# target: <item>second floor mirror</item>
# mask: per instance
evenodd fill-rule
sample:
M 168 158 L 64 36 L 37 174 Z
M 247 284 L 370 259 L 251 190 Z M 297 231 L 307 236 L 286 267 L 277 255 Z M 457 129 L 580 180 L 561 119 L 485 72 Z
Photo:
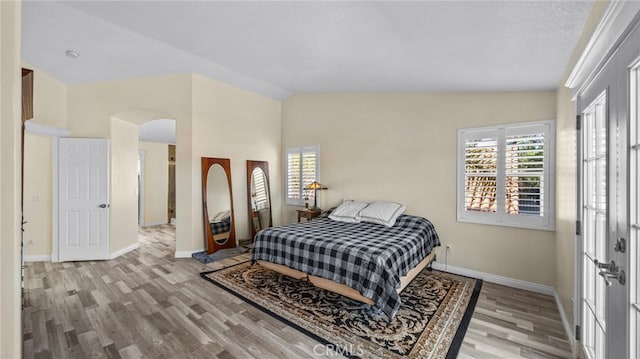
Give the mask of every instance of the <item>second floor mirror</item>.
M 247 160 L 247 182 L 248 204 L 249 215 L 252 238 L 254 238 L 257 232 L 265 228 L 272 226 L 272 220 L 271 199 L 269 175 L 269 166 L 267 161 L 259 161 Z
M 221 249 L 232 248 L 236 247 L 232 189 L 231 180 L 230 159 L 202 157 L 202 185 L 203 207 L 204 232 L 207 248 L 207 254 L 211 254 Z

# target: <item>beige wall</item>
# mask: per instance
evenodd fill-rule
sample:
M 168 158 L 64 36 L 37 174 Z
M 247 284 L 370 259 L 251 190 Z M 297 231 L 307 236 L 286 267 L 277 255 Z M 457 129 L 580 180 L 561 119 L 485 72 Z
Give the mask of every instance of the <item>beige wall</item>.
M 138 146 L 138 125 L 112 117 L 110 123 L 110 207 L 110 252 L 113 253 L 132 246 L 138 243 L 138 195 L 137 172 Z
M 52 166 L 51 149 L 52 143 L 51 138 L 39 135 L 25 134 L 24 193 L 24 217 L 26 221 L 24 236 L 24 250 L 26 256 L 49 256 L 52 252 Z
M 576 150 L 576 105 L 572 98 L 572 91 L 564 86 L 568 77 L 585 47 L 609 2 L 595 2 L 580 39 L 574 50 L 557 90 L 557 123 L 556 134 L 557 138 L 556 159 L 556 249 L 556 264 L 557 270 L 555 287 L 570 325 L 572 328 L 574 323 L 572 301 L 574 296 L 575 238 L 576 206 L 577 196 L 576 191 Z
M 192 74 L 182 74 L 85 84 L 69 85 L 68 90 L 68 121 L 72 136 L 101 137 L 110 137 L 110 121 L 112 117 L 139 125 L 144 122 L 160 118 L 172 118 L 176 120 L 176 135 L 177 139 L 176 154 L 176 210 L 177 214 L 176 239 L 177 251 L 185 251 L 193 249 L 193 219 L 194 205 L 193 200 L 195 188 L 199 191 L 200 186 L 194 187 L 192 153 L 192 133 L 191 116 L 192 107 L 191 92 Z M 112 194 L 120 189 L 111 187 Z M 137 145 L 134 153 L 137 157 Z M 135 213 L 134 220 L 138 217 Z
M 154 225 L 168 222 L 168 145 L 165 143 L 158 143 L 139 141 L 139 149 L 144 151 L 144 225 Z
M 553 91 L 546 92 L 496 93 L 404 93 L 294 95 L 283 103 L 283 148 L 320 144 L 320 181 L 330 189 L 323 192 L 321 204 L 323 209 L 338 204 L 344 197 L 368 201 L 391 200 L 407 204 L 407 213 L 427 217 L 434 223 L 443 242 L 451 245 L 453 251 L 447 256 L 448 264 L 465 268 L 547 285 L 555 285 L 555 237 L 553 232 L 463 223 L 456 222 L 456 174 L 457 130 L 461 128 L 530 121 L 555 119 L 556 97 Z M 294 206 L 285 206 L 283 216 L 290 222 L 294 221 Z M 438 250 L 438 261 L 445 262 L 444 251 Z M 279 194 L 273 198 L 284 198 Z
M 177 130 L 176 197 L 177 226 L 176 249 L 179 255 L 202 249 L 204 244 L 201 197 L 200 156 L 231 158 L 237 238 L 249 238 L 246 190 L 246 159 L 270 161 L 274 197 L 281 196 L 280 184 L 281 180 L 280 154 L 281 112 L 280 102 L 215 81 L 195 75 L 185 74 L 86 84 L 71 85 L 68 89 L 68 124 L 72 136 L 110 137 L 110 117 L 137 124 L 156 118 L 175 118 Z M 274 220 L 278 221 L 279 207 L 274 209 Z M 113 186 L 111 195 L 123 189 Z M 112 206 L 112 214 L 117 211 Z
M 27 133 L 25 137 L 25 152 L 24 217 L 28 222 L 25 226 L 25 256 L 50 256 L 52 249 L 52 152 L 51 138 Z M 67 127 L 67 86 L 34 66 L 23 62 L 22 67 L 34 70 L 34 118 L 28 121 L 63 129 Z
M 188 122 L 191 116 L 191 74 L 181 74 L 94 83 L 68 85 L 68 127 L 72 132 L 71 136 L 104 137 L 108 135 L 110 126 L 109 118 L 113 116 L 138 125 L 147 121 L 165 116 L 176 119 L 176 126 L 180 127 L 181 122 Z
M 21 9 L 20 1 L 8 2 L 3 0 L 0 4 L 0 147 L 0 289 L 0 358 L 12 359 L 21 357 L 22 339 L 20 301 L 20 249 L 19 245 L 20 211 L 19 203 L 20 187 L 20 133 L 21 111 L 21 73 L 20 69 Z
M 32 121 L 42 124 L 63 129 L 67 127 L 67 86 L 63 83 L 54 78 L 37 68 L 27 63 L 22 62 L 22 67 L 33 70 L 34 82 L 34 116 Z
M 230 86 L 220 82 L 193 75 L 193 133 L 198 135 L 193 137 L 193 188 L 199 191 L 194 191 L 193 224 L 194 234 L 191 248 L 203 248 L 204 242 L 201 201 L 200 158 L 205 157 L 229 158 L 231 162 L 232 184 L 236 234 L 237 239 L 250 238 L 248 215 L 246 160 L 263 160 L 269 162 L 272 195 L 274 199 L 282 198 L 281 184 L 282 180 L 281 155 L 281 102 Z M 280 224 L 280 213 L 281 209 L 279 200 L 274 200 L 273 205 L 274 225 Z

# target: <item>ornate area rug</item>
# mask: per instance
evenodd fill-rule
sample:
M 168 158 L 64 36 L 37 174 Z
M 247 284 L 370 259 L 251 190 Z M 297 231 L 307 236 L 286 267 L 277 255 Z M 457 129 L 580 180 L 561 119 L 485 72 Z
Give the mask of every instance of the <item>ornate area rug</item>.
M 251 265 L 247 262 L 219 270 L 200 273 L 203 278 L 223 288 L 332 348 L 338 353 L 352 358 L 456 358 L 481 288 L 483 281 L 442 272 L 423 270 L 401 293 L 402 304 L 396 316 L 391 321 L 381 312 L 371 306 L 316 287 L 306 281 L 293 279 L 258 265 Z

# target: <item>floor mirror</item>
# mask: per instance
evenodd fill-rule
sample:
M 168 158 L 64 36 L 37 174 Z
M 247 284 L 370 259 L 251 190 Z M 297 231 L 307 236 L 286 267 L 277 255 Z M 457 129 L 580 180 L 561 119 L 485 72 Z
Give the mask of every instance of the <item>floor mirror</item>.
M 203 211 L 204 235 L 207 247 L 207 254 L 211 254 L 221 249 L 236 247 L 235 226 L 230 160 L 225 158 L 220 158 L 202 157 L 202 189 Z
M 269 165 L 267 161 L 259 161 L 247 160 L 247 185 L 249 221 L 252 240 L 255 237 L 256 233 L 265 228 L 272 226 L 271 194 L 270 190 L 269 171 Z

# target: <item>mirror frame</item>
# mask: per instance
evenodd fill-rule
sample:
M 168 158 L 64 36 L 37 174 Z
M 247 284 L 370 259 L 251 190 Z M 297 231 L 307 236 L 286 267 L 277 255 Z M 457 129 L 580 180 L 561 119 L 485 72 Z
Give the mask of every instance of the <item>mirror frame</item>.
M 251 236 L 252 242 L 257 233 L 253 221 L 253 209 L 251 199 L 252 177 L 254 169 L 259 168 L 262 170 L 266 178 L 266 185 L 268 189 L 269 193 L 269 220 L 268 227 L 273 227 L 273 221 L 272 202 L 271 200 L 272 196 L 270 184 L 269 167 L 268 161 L 263 161 L 247 160 L 247 198 L 249 222 Z
M 230 160 L 226 158 L 221 158 L 201 157 L 202 171 L 202 197 L 203 213 L 204 237 L 207 244 L 207 254 L 211 254 L 221 249 L 236 247 L 235 223 L 231 171 Z M 207 205 L 207 179 L 209 170 L 215 163 L 222 167 L 226 174 L 229 191 L 231 216 L 231 225 L 228 239 L 226 243 L 222 244 L 217 243 L 214 239 L 213 233 L 211 231 L 209 220 L 209 215 Z

